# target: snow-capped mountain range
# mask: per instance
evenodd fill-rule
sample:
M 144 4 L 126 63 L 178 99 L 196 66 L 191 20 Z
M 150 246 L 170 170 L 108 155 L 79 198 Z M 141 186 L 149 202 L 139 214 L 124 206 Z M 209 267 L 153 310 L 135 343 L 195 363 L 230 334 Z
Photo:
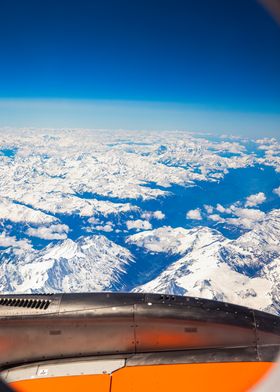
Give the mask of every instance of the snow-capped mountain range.
M 150 252 L 168 252 L 178 255 L 178 259 L 165 269 L 161 274 L 151 281 L 135 289 L 135 291 L 152 292 L 161 292 L 175 294 L 183 294 L 241 304 L 251 307 L 256 307 L 277 313 L 280 309 L 279 297 L 280 259 L 280 210 L 273 210 L 266 218 L 264 222 L 257 224 L 254 229 L 235 240 L 229 240 L 216 230 L 203 227 L 188 230 L 180 228 L 165 227 L 148 232 L 144 232 L 133 235 L 127 240 Z
M 0 292 L 4 293 L 121 290 L 145 291 L 192 295 L 236 303 L 280 314 L 280 143 L 275 139 L 251 140 L 228 136 L 196 135 L 181 131 L 172 132 L 77 130 L 5 130 L 0 133 Z
M 18 255 L 13 254 L 11 249 L 5 252 L 1 266 L 0 288 L 0 292 L 73 292 L 113 290 L 116 285 L 120 282 L 121 277 L 125 272 L 125 268 L 126 264 L 133 262 L 133 257 L 128 250 L 119 246 L 101 235 L 92 235 L 94 236 L 82 237 L 75 241 L 67 239 L 58 243 L 49 245 L 41 251 L 26 251 Z

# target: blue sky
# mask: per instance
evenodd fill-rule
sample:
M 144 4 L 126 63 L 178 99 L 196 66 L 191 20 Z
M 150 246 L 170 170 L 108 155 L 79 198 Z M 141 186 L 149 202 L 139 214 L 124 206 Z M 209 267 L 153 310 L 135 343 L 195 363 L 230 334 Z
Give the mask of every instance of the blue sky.
M 52 1 L 45 2 L 12 0 L 1 3 L 0 26 L 0 126 L 49 126 L 123 128 L 160 128 L 234 132 L 244 134 L 254 133 L 277 136 L 280 131 L 280 28 L 255 0 L 213 0 L 191 1 L 185 0 L 85 1 Z

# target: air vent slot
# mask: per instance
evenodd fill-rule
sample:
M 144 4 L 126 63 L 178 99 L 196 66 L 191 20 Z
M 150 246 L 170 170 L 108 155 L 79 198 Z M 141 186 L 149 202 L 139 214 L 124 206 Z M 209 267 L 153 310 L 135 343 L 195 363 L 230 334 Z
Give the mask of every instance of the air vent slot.
M 0 298 L 0 305 L 5 306 L 15 307 L 28 308 L 38 309 L 45 310 L 50 306 L 51 300 L 42 299 L 22 298 Z

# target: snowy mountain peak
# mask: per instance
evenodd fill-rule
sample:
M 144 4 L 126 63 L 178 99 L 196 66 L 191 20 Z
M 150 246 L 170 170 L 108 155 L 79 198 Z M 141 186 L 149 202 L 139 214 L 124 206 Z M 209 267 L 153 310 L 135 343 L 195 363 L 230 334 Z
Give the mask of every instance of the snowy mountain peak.
M 77 253 L 78 245 L 78 244 L 70 239 L 66 239 L 66 240 L 59 242 L 61 243 L 53 244 L 49 244 L 46 248 L 42 257 L 44 259 L 54 259 L 54 260 L 62 258 L 69 259 L 73 258 Z
M 52 291 L 59 292 L 72 292 L 109 290 L 118 285 L 121 281 L 121 277 L 125 272 L 125 265 L 134 261 L 130 252 L 126 249 L 112 242 L 102 235 L 94 235 L 80 238 L 75 242 L 69 239 L 60 242 L 54 245 L 51 244 L 43 250 L 31 255 L 27 253 L 13 258 L 13 262 L 8 258 L 3 262 L 1 267 L 4 272 L 0 279 L 0 288 L 2 292 L 8 292 L 12 291 L 21 292 L 48 292 Z
M 160 229 L 160 241 L 159 237 L 159 230 L 144 232 L 131 236 L 128 240 L 138 246 L 143 247 L 149 252 L 168 252 L 179 256 L 178 258 L 153 280 L 135 289 L 135 291 L 147 292 L 158 292 L 172 294 L 186 294 L 236 303 L 274 312 L 279 312 L 279 296 L 280 266 L 279 262 L 280 252 L 280 237 L 276 237 L 280 229 L 279 211 L 272 211 L 266 219 L 251 231 L 234 240 L 230 240 L 222 236 L 219 232 L 202 227 L 189 230 L 181 228 L 173 229 L 169 227 Z

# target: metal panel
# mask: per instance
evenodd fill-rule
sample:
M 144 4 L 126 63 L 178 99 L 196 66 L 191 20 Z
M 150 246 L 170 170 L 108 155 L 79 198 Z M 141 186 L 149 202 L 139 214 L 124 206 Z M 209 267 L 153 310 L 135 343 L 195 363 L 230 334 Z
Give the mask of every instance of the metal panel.
M 280 344 L 280 316 L 278 318 L 266 313 L 260 312 L 254 310 L 254 314 L 256 329 L 256 335 L 258 344 L 263 345 Z
M 75 311 L 83 311 L 101 308 L 111 308 L 115 306 L 122 306 L 133 305 L 136 303 L 140 303 L 144 302 L 145 298 L 144 294 L 138 293 L 128 293 L 130 294 L 122 293 L 76 293 L 74 294 L 63 294 L 62 297 L 60 307 L 60 313 Z
M 184 319 L 209 322 L 234 325 L 244 327 L 250 327 L 254 326 L 254 318 L 251 309 L 235 305 L 222 302 L 198 298 L 179 296 L 172 296 L 156 294 L 147 294 L 145 297 L 145 304 L 150 306 L 148 307 L 141 307 L 143 317 L 146 308 L 148 318 L 149 317 L 151 309 L 156 313 L 158 318 L 169 318 Z
M 233 323 L 231 319 L 227 321 L 225 313 L 221 310 L 212 311 L 210 318 L 207 310 L 199 308 L 198 310 L 184 306 L 173 304 L 166 305 L 149 302 L 146 304 L 140 305 L 136 305 L 135 315 L 137 352 L 157 351 L 187 349 L 192 348 L 225 347 L 246 346 L 256 344 L 256 338 L 253 320 L 248 313 L 248 318 L 243 320 L 243 324 L 239 323 Z
M 146 353 L 136 354 L 129 357 L 126 362 L 126 366 L 156 365 L 165 364 L 178 364 L 207 363 L 239 362 L 257 362 L 261 361 L 266 362 L 272 362 L 276 359 L 279 347 L 275 346 L 276 347 L 265 347 L 262 351 L 262 355 L 261 360 L 255 347 L 222 348 L 216 349 L 212 348 L 208 349 L 194 349 L 175 351 Z
M 250 346 L 254 348 L 260 361 L 263 353 L 262 348 L 267 345 L 276 346 L 280 344 L 280 320 L 275 316 L 234 305 L 213 301 L 188 297 L 151 294 L 95 293 L 86 294 L 68 294 L 47 296 L 27 295 L 32 299 L 51 298 L 51 303 L 48 309 L 32 313 L 33 309 L 28 309 L 25 315 L 25 307 L 20 314 L 9 314 L 0 304 L 0 364 L 2 368 L 11 364 L 26 363 L 39 360 L 123 353 L 130 354 L 137 352 L 170 351 L 178 350 Z M 17 296 L 6 296 L 9 298 Z
M 133 317 L 133 306 L 126 306 L 124 307 L 118 307 L 93 310 L 77 315 L 72 313 L 60 315 L 56 317 L 42 317 L 6 320 L 1 322 L 0 327 L 0 364 L 7 365 L 11 363 L 23 363 L 36 360 L 90 355 L 125 352 L 135 352 Z
M 86 375 L 109 374 L 125 366 L 125 359 L 89 359 L 87 360 L 75 360 L 48 362 L 41 363 L 33 365 L 30 365 L 13 368 L 3 374 L 2 377 L 5 381 L 9 383 L 22 380 L 44 378 L 69 376 Z

